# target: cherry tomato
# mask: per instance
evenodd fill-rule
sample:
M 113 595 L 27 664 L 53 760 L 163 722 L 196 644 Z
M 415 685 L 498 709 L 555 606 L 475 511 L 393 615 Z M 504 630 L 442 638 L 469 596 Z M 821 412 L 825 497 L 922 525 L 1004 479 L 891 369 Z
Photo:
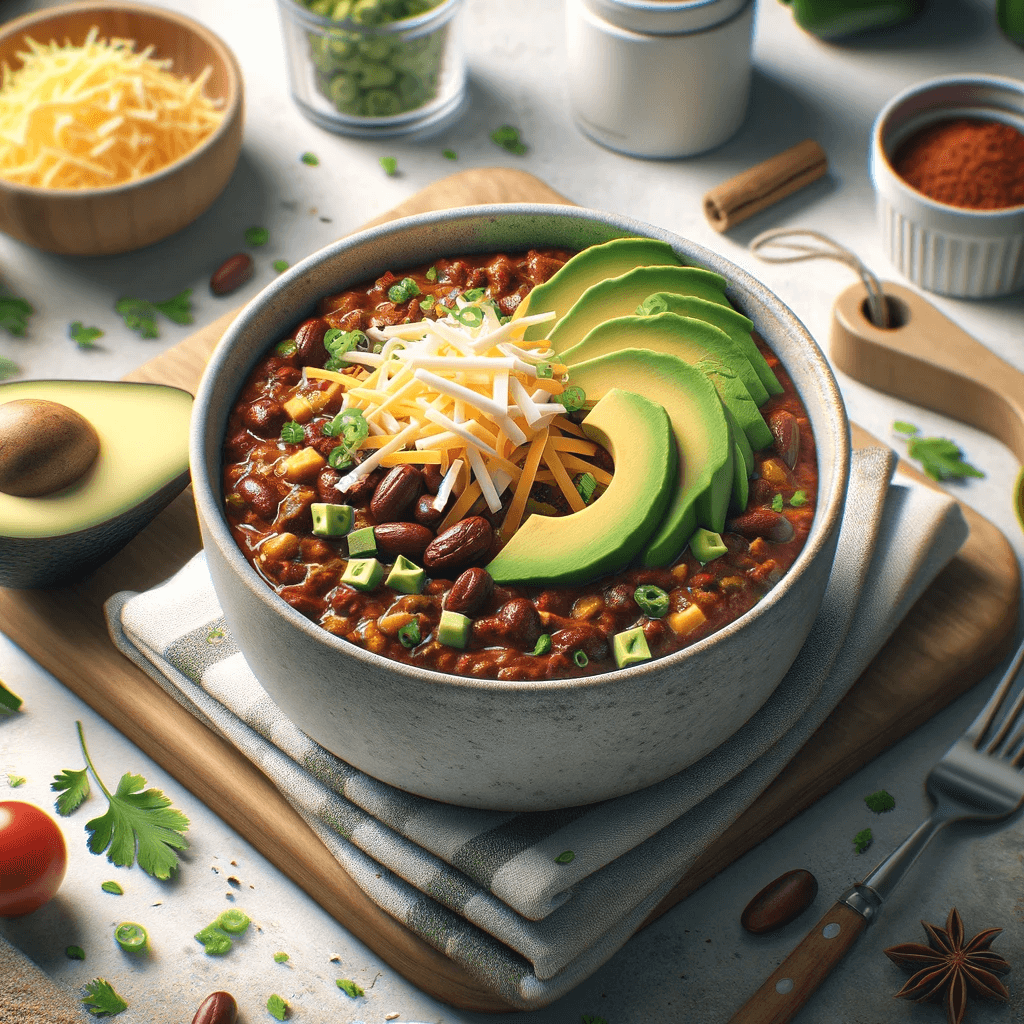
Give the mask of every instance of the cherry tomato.
M 34 805 L 18 801 L 0 801 L 0 917 L 11 917 L 29 913 L 41 907 L 55 895 L 64 877 L 67 865 L 67 853 L 63 836 L 58 826 L 48 814 Z

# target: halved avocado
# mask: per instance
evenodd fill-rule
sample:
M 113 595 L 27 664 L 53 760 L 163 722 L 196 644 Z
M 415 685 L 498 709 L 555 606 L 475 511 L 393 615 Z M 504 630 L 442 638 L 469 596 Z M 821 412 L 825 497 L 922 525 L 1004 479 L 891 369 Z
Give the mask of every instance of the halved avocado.
M 728 301 L 724 295 L 725 279 L 717 274 L 697 267 L 639 267 L 618 277 L 604 280 L 587 289 L 565 315 L 554 325 L 537 325 L 548 328 L 547 336 L 555 353 L 560 354 L 579 343 L 591 331 L 606 320 L 633 315 L 637 306 L 650 291 L 671 290 L 686 294 L 692 294 L 712 302 L 728 306 Z
M 680 315 L 703 320 L 724 331 L 746 356 L 766 393 L 762 400 L 745 376 L 744 379 L 752 396 L 759 405 L 771 395 L 782 394 L 783 388 L 751 336 L 753 322 L 735 309 L 691 295 L 682 295 L 669 292 L 658 292 L 647 297 L 636 310 L 637 315 L 653 315 L 663 312 L 674 312 Z
M 0 405 L 24 398 L 56 403 L 77 412 L 91 425 L 99 439 L 99 454 L 78 480 L 54 492 L 31 497 L 0 493 L 0 585 L 16 588 L 50 586 L 82 577 L 119 550 L 188 484 L 188 432 L 193 397 L 186 391 L 161 385 L 118 381 L 38 380 L 0 384 Z
M 658 528 L 645 545 L 641 556 L 644 566 L 668 565 L 682 550 L 698 525 L 720 533 L 724 526 L 734 481 L 735 437 L 717 392 L 706 376 L 674 355 L 631 348 L 572 365 L 569 373 L 570 383 L 585 390 L 588 406 L 614 388 L 627 388 L 664 407 L 670 418 L 679 453 L 680 473 L 672 499 Z M 628 457 L 633 459 L 642 448 L 634 441 Z M 635 494 L 642 495 L 645 484 Z M 616 476 L 621 463 L 616 462 Z
M 582 510 L 563 517 L 531 515 L 486 568 L 495 582 L 543 585 L 553 582 L 569 585 L 583 583 L 627 566 L 657 529 L 674 494 L 677 471 L 677 455 L 672 426 L 665 409 L 643 396 L 616 388 L 608 388 L 581 425 L 586 434 L 609 451 L 616 466 L 611 483 L 593 503 Z
M 668 243 L 652 239 L 639 237 L 614 239 L 605 243 L 591 246 L 574 255 L 547 281 L 533 288 L 513 314 L 514 319 L 529 313 L 537 313 L 554 310 L 560 319 L 586 289 L 606 278 L 615 277 L 642 266 L 681 266 L 682 262 Z M 527 339 L 544 338 L 550 328 L 549 324 L 528 328 L 525 335 Z
M 770 446 L 774 438 L 734 366 L 732 360 L 739 357 L 727 336 L 720 330 L 703 321 L 679 316 L 673 313 L 663 313 L 655 316 L 624 316 L 601 323 L 588 333 L 582 341 L 560 354 L 560 360 L 571 367 L 577 363 L 626 348 L 639 348 L 676 355 L 706 375 L 716 388 L 723 402 L 733 414 L 754 450 Z

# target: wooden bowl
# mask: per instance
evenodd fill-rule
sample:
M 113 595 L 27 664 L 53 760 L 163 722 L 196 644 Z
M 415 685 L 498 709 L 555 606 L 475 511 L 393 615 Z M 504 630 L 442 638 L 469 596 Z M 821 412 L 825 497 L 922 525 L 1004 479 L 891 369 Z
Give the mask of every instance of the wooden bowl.
M 50 189 L 20 185 L 0 178 L 0 231 L 43 250 L 64 255 L 107 255 L 131 251 L 161 240 L 193 222 L 223 191 L 236 165 L 241 146 L 243 123 L 243 81 L 234 54 L 215 34 L 193 20 L 172 11 L 132 3 L 88 1 L 42 10 L 12 21 L 0 28 L 0 60 L 16 70 L 21 64 L 16 54 L 26 48 L 26 35 L 43 44 L 53 39 L 80 45 L 93 25 L 103 37 L 125 37 L 135 40 L 137 51 L 153 44 L 155 59 L 172 59 L 174 72 L 193 78 L 209 65 L 213 71 L 205 86 L 207 96 L 223 100 L 224 119 L 216 131 L 191 152 L 158 171 L 135 182 L 95 189 Z

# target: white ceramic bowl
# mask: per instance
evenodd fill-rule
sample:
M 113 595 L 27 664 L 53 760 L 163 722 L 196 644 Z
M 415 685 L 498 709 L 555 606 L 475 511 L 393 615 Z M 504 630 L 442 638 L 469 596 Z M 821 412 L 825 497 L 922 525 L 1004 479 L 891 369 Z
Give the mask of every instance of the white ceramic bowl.
M 838 387 L 820 350 L 792 312 L 762 285 L 727 260 L 681 237 L 623 217 L 567 206 L 505 205 L 451 210 L 413 217 L 365 231 L 325 248 L 297 265 L 257 296 L 236 319 L 211 358 L 196 397 L 191 442 L 193 484 L 209 568 L 229 626 L 253 671 L 289 718 L 325 747 L 374 777 L 429 798 L 475 807 L 534 810 L 589 803 L 638 790 L 685 768 L 727 739 L 765 702 L 797 655 L 815 617 L 831 570 L 849 473 L 849 428 Z M 727 277 L 729 298 L 748 315 L 789 371 L 806 405 L 815 437 L 821 478 L 817 511 L 806 545 L 788 574 L 755 608 L 711 637 L 668 657 L 602 675 L 561 681 L 509 682 L 460 677 L 398 664 L 344 642 L 304 617 L 271 591 L 237 548 L 222 512 L 221 451 L 229 410 L 254 363 L 314 308 L 321 297 L 362 281 L 448 255 L 554 247 L 578 249 L 616 237 L 646 235 L 670 242 L 685 262 L 700 264 Z
M 892 262 L 910 281 L 932 292 L 956 297 L 983 298 L 1011 293 L 1024 288 L 1024 205 L 994 210 L 966 209 L 933 200 L 907 184 L 894 170 L 890 161 L 899 145 L 913 133 L 931 123 L 956 117 L 1001 120 L 1024 132 L 1024 82 L 1011 78 L 980 74 L 947 76 L 922 82 L 896 95 L 882 110 L 874 123 L 870 153 L 870 172 L 874 184 L 883 244 Z

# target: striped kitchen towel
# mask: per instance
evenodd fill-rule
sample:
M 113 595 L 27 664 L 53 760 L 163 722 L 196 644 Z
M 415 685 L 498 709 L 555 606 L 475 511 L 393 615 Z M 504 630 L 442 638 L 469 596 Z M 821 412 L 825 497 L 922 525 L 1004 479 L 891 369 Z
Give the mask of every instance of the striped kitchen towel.
M 948 496 L 899 477 L 891 483 L 894 456 L 885 448 L 856 451 L 835 564 L 816 622 L 794 665 L 764 707 L 735 735 L 692 767 L 646 790 L 597 804 L 546 812 L 512 813 L 455 807 L 417 797 L 368 777 L 312 741 L 286 718 L 251 674 L 224 621 L 201 553 L 162 586 L 141 594 L 117 593 L 106 606 L 109 628 L 117 646 L 182 704 L 225 736 L 269 776 L 373 901 L 516 1008 L 535 1009 L 552 1002 L 586 978 L 622 946 L 701 853 L 748 807 L 797 752 L 856 680 L 922 591 L 959 548 L 968 531 L 958 506 Z M 566 849 L 575 853 L 569 864 L 555 860 Z

